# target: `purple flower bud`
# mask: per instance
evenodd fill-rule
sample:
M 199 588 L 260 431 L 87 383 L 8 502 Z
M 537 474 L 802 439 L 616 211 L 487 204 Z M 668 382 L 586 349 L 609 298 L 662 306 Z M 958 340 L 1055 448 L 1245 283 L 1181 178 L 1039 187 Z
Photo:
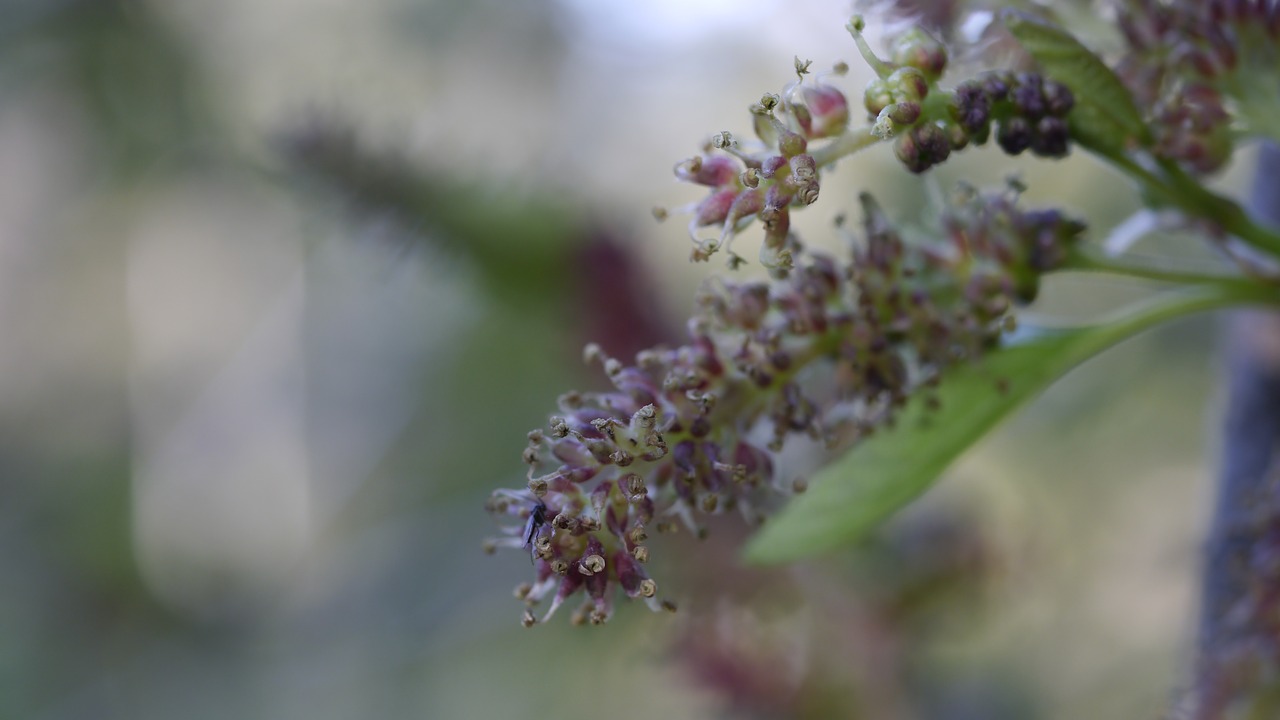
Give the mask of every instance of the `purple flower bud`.
M 1046 107 L 1049 114 L 1060 118 L 1065 118 L 1074 105 L 1074 96 L 1066 86 L 1053 80 L 1047 79 L 1043 82 L 1042 91 Z
M 1031 146 L 1032 138 L 1031 127 L 1023 117 L 1012 117 L 1001 122 L 997 134 L 997 142 L 1006 153 L 1016 156 Z
M 987 91 L 979 81 L 967 81 L 957 86 L 953 94 L 949 109 L 952 118 L 968 133 L 972 135 L 989 127 L 990 119 L 990 101 Z
M 982 79 L 984 84 L 987 95 L 992 102 L 1004 101 L 1008 96 L 1009 91 L 1014 82 L 1013 76 L 1010 73 L 999 71 L 984 74 Z
M 722 224 L 728 216 L 738 193 L 733 187 L 716 191 L 699 203 L 695 212 L 694 224 L 700 227 L 704 226 Z
M 775 177 L 779 170 L 789 166 L 788 158 L 781 155 L 773 155 L 765 159 L 761 165 L 760 172 L 761 177 L 768 179 Z
M 1013 106 L 1015 113 L 1030 120 L 1035 120 L 1046 114 L 1047 106 L 1042 87 L 1042 80 L 1040 76 L 1032 73 L 1021 73 L 1016 76 L 1016 83 L 1010 90 L 1009 99 Z
M 675 167 L 675 175 L 682 180 L 712 187 L 721 187 L 732 182 L 741 171 L 740 164 L 732 158 L 720 155 L 712 156 L 697 156 L 682 162 Z
M 1068 136 L 1068 128 L 1066 122 L 1061 118 L 1049 116 L 1040 119 L 1036 125 L 1035 130 L 1032 136 L 1031 149 L 1035 154 L 1046 157 L 1064 157 L 1069 153 Z
M 944 131 L 935 125 L 926 123 L 899 137 L 895 144 L 895 153 L 899 160 L 913 173 L 921 173 L 946 160 L 950 153 L 951 147 Z

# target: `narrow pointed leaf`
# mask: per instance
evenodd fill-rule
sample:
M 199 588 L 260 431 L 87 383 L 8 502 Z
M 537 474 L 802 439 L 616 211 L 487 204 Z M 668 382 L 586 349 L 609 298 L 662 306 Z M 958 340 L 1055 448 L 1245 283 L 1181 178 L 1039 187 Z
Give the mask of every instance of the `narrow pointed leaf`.
M 796 497 L 752 538 L 744 552 L 748 562 L 775 563 L 793 560 L 857 542 L 883 521 L 923 493 L 955 459 L 1012 412 L 1078 364 L 1125 339 L 1160 322 L 1194 312 L 1249 302 L 1276 302 L 1274 291 L 1252 285 L 1231 283 L 1172 292 L 1107 323 L 1075 329 L 1027 330 L 978 362 L 947 373 L 939 389 L 940 409 L 928 412 L 918 396 L 902 411 L 896 429 L 883 431 L 866 440 L 818 473 L 805 494 Z

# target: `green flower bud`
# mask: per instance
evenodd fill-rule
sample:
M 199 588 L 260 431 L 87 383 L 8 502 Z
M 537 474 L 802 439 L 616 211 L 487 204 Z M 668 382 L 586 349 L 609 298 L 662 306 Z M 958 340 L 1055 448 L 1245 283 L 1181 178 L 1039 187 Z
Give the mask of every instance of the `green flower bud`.
M 891 50 L 891 57 L 894 63 L 918 69 L 931 81 L 937 80 L 945 69 L 948 60 L 946 48 L 943 44 L 922 28 L 917 27 L 897 38 L 893 43 Z

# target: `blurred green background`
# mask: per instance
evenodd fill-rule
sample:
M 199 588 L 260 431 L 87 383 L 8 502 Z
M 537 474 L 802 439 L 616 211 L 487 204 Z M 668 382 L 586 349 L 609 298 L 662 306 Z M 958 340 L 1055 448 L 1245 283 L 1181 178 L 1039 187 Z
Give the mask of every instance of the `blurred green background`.
M 673 617 L 625 604 L 605 628 L 572 628 L 565 619 L 525 631 L 511 589 L 531 573 L 521 553 L 485 557 L 479 545 L 497 529 L 481 508 L 492 488 L 522 486 L 524 433 L 543 424 L 560 391 L 600 384 L 578 359 L 582 343 L 597 338 L 618 354 L 680 333 L 698 281 L 720 266 L 689 266 L 682 218 L 657 225 L 649 208 L 693 202 L 699 191 L 675 183 L 669 169 L 716 130 L 748 131 L 746 105 L 790 79 L 793 56 L 856 65 L 844 86 L 855 99 L 866 77 L 846 32 L 844 0 L 597 3 L 586 0 L 151 0 L 0 0 L 0 590 L 0 718 L 714 718 L 718 717 L 1013 718 L 1154 717 L 1165 708 L 1187 665 L 1213 445 L 1214 323 L 1200 317 L 1139 338 L 1078 370 L 966 457 L 937 489 L 865 547 L 780 571 L 742 571 L 732 561 L 742 530 L 728 523 L 703 544 L 679 536 L 655 542 L 655 576 L 683 610 Z M 1122 181 L 1085 157 L 1057 163 L 1005 159 L 991 149 L 965 151 L 935 175 L 989 185 L 1020 171 L 1032 204 L 1057 203 L 1105 230 L 1137 208 L 1137 197 Z M 880 148 L 844 162 L 796 225 L 814 245 L 838 248 L 831 222 L 866 188 L 908 223 L 925 190 Z M 1126 281 L 1055 278 L 1035 311 L 1059 318 L 1084 319 L 1149 291 Z M 1192 242 L 1173 239 L 1161 250 L 1208 262 Z M 1221 184 L 1237 188 L 1248 169 L 1238 162 Z

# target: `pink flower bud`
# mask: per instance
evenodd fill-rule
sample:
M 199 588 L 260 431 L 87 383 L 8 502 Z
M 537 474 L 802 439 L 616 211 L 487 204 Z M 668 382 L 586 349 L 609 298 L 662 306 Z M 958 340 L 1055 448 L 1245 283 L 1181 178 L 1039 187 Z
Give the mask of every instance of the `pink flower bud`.
M 805 105 L 807 115 L 811 116 L 811 120 L 807 125 L 801 121 L 809 138 L 823 138 L 838 134 L 847 127 L 849 119 L 848 101 L 842 92 L 829 85 L 805 86 L 801 92 Z
M 675 175 L 682 180 L 712 187 L 721 187 L 733 181 L 741 170 L 737 161 L 729 157 L 718 155 L 708 157 L 698 156 L 682 162 L 675 167 Z
M 760 174 L 762 178 L 770 179 L 774 177 L 778 170 L 788 165 L 788 159 L 782 155 L 769 156 L 763 163 L 760 170 Z
M 699 227 L 723 223 L 727 217 L 737 195 L 738 191 L 732 187 L 716 191 L 699 203 L 696 210 L 694 224 Z

